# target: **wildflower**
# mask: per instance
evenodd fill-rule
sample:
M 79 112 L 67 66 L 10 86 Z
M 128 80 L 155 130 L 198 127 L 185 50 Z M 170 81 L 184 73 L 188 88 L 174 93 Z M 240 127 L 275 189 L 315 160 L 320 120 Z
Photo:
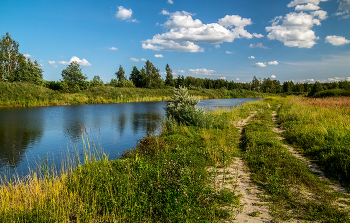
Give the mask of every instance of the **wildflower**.
M 101 170 L 98 171 L 101 172 Z
M 159 190 L 159 194 L 160 193 L 163 191 Z
M 186 194 L 185 190 L 183 193 Z
M 146 194 L 144 192 L 141 193 Z
M 153 209 L 151 206 L 150 209 Z
M 107 175 L 109 174 L 107 173 L 106 173 Z
M 180 181 L 178 180 L 177 180 L 178 182 Z
M 177 147 L 176 150 L 178 149 Z
M 265 170 L 265 167 L 264 168 Z
M 178 201 L 175 202 L 178 203 Z
M 112 172 L 112 167 L 111 170 Z
M 191 161 L 190 162 L 191 164 Z
M 127 169 L 125 168 L 124 168 L 125 170 Z
M 150 184 L 150 186 L 153 186 L 153 184 Z
M 173 161 L 172 159 L 171 162 Z
M 179 189 L 178 190 L 179 192 Z
M 191 211 L 191 209 L 188 210 Z
M 167 161 L 166 158 L 165 161 Z
M 268 178 L 267 177 L 267 179 L 268 179 Z

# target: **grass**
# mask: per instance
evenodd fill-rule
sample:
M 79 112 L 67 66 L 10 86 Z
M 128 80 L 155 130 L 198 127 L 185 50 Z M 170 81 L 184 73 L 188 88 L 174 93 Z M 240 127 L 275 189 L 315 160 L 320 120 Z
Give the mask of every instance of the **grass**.
M 78 93 L 63 93 L 40 86 L 28 83 L 16 83 L 0 82 L 0 107 L 22 107 L 45 106 L 62 105 L 85 104 L 102 104 L 111 103 L 134 102 L 161 101 L 166 101 L 173 95 L 173 88 L 159 89 L 133 88 L 119 88 L 108 86 L 93 87 Z M 260 97 L 263 95 L 258 93 L 244 90 L 233 90 L 229 91 L 224 89 L 214 90 L 216 89 L 201 89 L 197 90 L 189 90 L 189 94 L 197 96 L 201 99 L 235 98 L 252 97 Z
M 272 111 L 277 109 L 277 104 L 282 104 L 282 108 L 279 114 L 282 114 L 288 110 L 285 105 L 287 99 L 277 98 L 268 98 L 263 101 L 254 102 L 244 105 L 242 110 L 252 110 L 252 106 L 259 111 L 246 127 L 241 140 L 242 156 L 250 171 L 252 180 L 264 191 L 263 201 L 269 201 L 271 214 L 276 222 L 289 220 L 293 219 L 297 220 L 331 222 L 350 222 L 348 211 L 342 210 L 337 206 L 336 202 L 342 195 L 333 191 L 313 173 L 309 169 L 308 167 L 290 153 L 277 138 L 278 135 L 271 130 L 274 125 L 272 121 Z M 288 137 L 290 130 L 284 134 Z M 301 108 L 295 110 L 300 112 Z
M 236 109 L 232 111 L 220 111 L 211 114 L 212 124 L 209 128 L 202 128 L 191 126 L 175 126 L 171 129 L 165 129 L 160 137 L 149 136 L 142 139 L 136 148 L 123 154 L 122 159 L 110 160 L 104 155 L 94 156 L 89 153 L 85 152 L 84 164 L 80 163 L 75 169 L 70 164 L 59 174 L 53 171 L 38 173 L 34 173 L 26 178 L 13 181 L 3 180 L 0 187 L 0 222 L 216 222 L 222 219 L 230 219 L 231 215 L 230 209 L 240 207 L 239 195 L 230 190 L 219 190 L 210 186 L 212 177 L 216 172 L 208 171 L 208 167 L 223 167 L 229 165 L 233 160 L 233 156 L 238 154 L 238 144 L 239 134 L 237 130 L 230 122 L 239 118 L 239 113 Z M 84 136 L 85 146 L 87 152 L 92 142 Z
M 340 183 L 350 190 L 350 117 L 350 101 L 346 98 L 307 99 L 301 98 L 292 98 L 286 102 L 279 112 L 279 119 L 281 124 L 286 131 L 283 135 L 291 144 L 300 149 L 302 153 L 320 166 L 328 177 Z

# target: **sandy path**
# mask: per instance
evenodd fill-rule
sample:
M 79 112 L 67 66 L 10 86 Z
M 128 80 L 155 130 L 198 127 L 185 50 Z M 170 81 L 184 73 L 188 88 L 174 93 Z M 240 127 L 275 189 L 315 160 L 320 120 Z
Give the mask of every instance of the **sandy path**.
M 241 205 L 239 208 L 227 207 L 224 208 L 230 208 L 232 211 L 232 219 L 228 221 L 221 221 L 224 222 L 237 222 L 241 223 L 246 222 L 250 223 L 267 222 L 271 222 L 272 218 L 269 213 L 269 209 L 266 203 L 262 202 L 259 196 L 261 192 L 256 185 L 252 183 L 247 169 L 242 159 L 237 157 L 236 156 L 235 161 L 232 165 L 225 168 L 217 168 L 216 170 L 218 174 L 215 179 L 216 189 L 220 190 L 225 189 L 233 190 L 238 194 L 242 195 L 240 199 Z M 247 118 L 239 122 L 233 123 L 241 132 L 250 119 L 257 113 L 253 111 Z M 255 212 L 257 216 L 249 216 L 254 215 Z
M 327 178 L 325 176 L 324 172 L 320 170 L 320 169 L 318 166 L 307 159 L 295 150 L 295 148 L 285 144 L 282 145 L 287 148 L 294 156 L 300 160 L 309 167 L 311 171 L 317 174 L 321 180 L 328 182 L 328 183 L 334 190 L 345 194 L 350 195 L 346 189 L 340 185 L 338 184 L 333 183 Z M 275 127 L 274 126 L 273 131 L 279 134 L 285 131 L 279 128 Z M 273 111 L 272 115 L 272 119 L 275 123 L 277 120 L 277 115 L 276 111 Z M 280 140 L 282 140 L 285 138 L 281 137 L 276 137 Z

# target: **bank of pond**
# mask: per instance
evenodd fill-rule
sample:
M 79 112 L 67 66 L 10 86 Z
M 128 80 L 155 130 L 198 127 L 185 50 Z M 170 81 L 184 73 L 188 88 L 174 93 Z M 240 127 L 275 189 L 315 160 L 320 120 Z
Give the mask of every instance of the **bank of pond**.
M 261 202 L 255 205 L 266 205 L 274 222 L 288 221 L 349 222 L 349 195 L 334 191 L 302 162 L 292 155 L 277 138 L 279 134 L 271 130 L 277 125 L 286 130 L 281 136 L 286 138 L 285 142 L 297 147 L 300 153 L 314 161 L 325 173 L 327 177 L 349 189 L 350 182 L 349 173 L 350 120 L 347 118 L 350 112 L 349 100 L 342 98 L 312 99 L 297 97 L 268 97 L 262 100 L 246 103 L 241 107 L 207 112 L 208 124 L 204 126 L 162 125 L 158 134 L 143 137 L 133 149 L 124 153 L 119 160 L 107 156 L 90 134 L 89 129 L 79 128 L 76 135 L 82 138 L 80 154 L 72 149 L 60 169 L 50 167 L 44 163 L 37 171 L 24 178 L 18 178 L 10 182 L 3 178 L 0 190 L 0 222 L 192 222 L 217 222 L 223 220 L 233 221 L 244 208 L 241 192 L 234 190 L 219 189 L 211 183 L 218 174 L 217 169 L 224 169 L 235 164 L 235 158 L 243 159 L 253 183 L 259 186 L 262 191 L 260 195 Z M 241 134 L 234 124 L 248 117 L 252 112 L 256 112 Z M 277 111 L 277 124 L 272 121 L 272 111 Z M 256 212 L 248 214 L 253 218 L 260 215 Z M 100 143 L 103 145 L 103 132 Z M 235 181 L 226 180 L 234 185 Z

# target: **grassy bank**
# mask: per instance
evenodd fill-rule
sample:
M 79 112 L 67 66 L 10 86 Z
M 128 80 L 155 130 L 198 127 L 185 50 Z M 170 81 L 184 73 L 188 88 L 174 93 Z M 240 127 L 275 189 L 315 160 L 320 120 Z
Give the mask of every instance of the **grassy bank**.
M 153 101 L 163 101 L 168 100 L 173 93 L 173 89 L 170 88 L 162 89 L 130 88 L 119 88 L 108 86 L 95 87 L 82 91 L 79 93 L 63 93 L 40 86 L 27 83 L 16 83 L 0 82 L 0 107 L 22 107 L 45 106 L 62 105 L 85 104 L 96 104 L 115 103 L 130 102 Z M 213 89 L 200 89 L 198 90 L 189 90 L 190 94 L 200 97 L 202 99 L 234 98 L 255 97 L 261 97 L 264 95 L 260 93 L 243 90 L 231 90 L 221 89 L 217 90 Z
M 207 172 L 208 167 L 225 167 L 233 161 L 233 156 L 238 154 L 238 144 L 239 134 L 237 129 L 230 122 L 241 118 L 237 109 L 229 112 L 220 112 L 212 113 L 208 118 L 211 124 L 205 128 L 190 126 L 174 126 L 170 129 L 165 129 L 160 137 L 149 136 L 142 139 L 136 148 L 124 154 L 122 159 L 109 161 L 107 156 L 94 157 L 85 153 L 85 164 L 73 169 L 67 169 L 60 175 L 45 172 L 12 182 L 3 180 L 0 187 L 0 222 L 216 222 L 220 219 L 230 219 L 232 209 L 239 208 L 240 203 L 238 195 L 231 191 L 225 190 L 218 190 L 209 186 L 215 171 Z M 85 144 L 87 151 L 92 144 L 85 134 Z M 222 209 L 228 205 L 229 209 Z
M 241 142 L 242 155 L 251 173 L 251 178 L 257 185 L 261 187 L 264 193 L 261 197 L 263 201 L 270 202 L 270 208 L 271 214 L 276 222 L 291 220 L 326 222 L 350 222 L 348 210 L 343 210 L 337 205 L 336 201 L 344 195 L 334 192 L 322 181 L 303 163 L 288 151 L 277 138 L 278 134 L 271 130 L 275 125 L 272 120 L 272 111 L 277 110 L 278 104 L 282 104 L 281 115 L 281 120 L 285 119 L 283 114 L 290 112 L 290 106 L 296 106 L 294 101 L 284 102 L 288 99 L 274 98 L 269 98 L 263 101 L 250 103 L 244 106 L 242 110 L 257 110 L 258 112 L 245 129 Z M 307 129 L 302 126 L 303 132 L 314 132 L 313 136 L 321 137 L 322 133 L 316 133 L 318 128 L 311 127 Z M 301 113 L 306 112 L 310 108 L 296 107 L 295 112 Z M 283 136 L 290 137 L 297 130 L 295 129 L 286 132 Z M 298 137 L 293 137 L 293 143 L 303 138 L 298 135 Z M 335 160 L 331 165 L 338 165 Z M 324 113 L 314 113 L 314 114 L 324 115 Z M 295 117 L 291 123 L 296 123 Z
M 343 184 L 349 191 L 350 189 L 350 103 L 349 98 L 342 98 L 312 99 L 294 98 L 286 102 L 279 112 L 280 122 L 286 131 L 283 135 L 290 143 L 299 149 L 304 155 L 308 157 L 321 167 L 328 177 Z

